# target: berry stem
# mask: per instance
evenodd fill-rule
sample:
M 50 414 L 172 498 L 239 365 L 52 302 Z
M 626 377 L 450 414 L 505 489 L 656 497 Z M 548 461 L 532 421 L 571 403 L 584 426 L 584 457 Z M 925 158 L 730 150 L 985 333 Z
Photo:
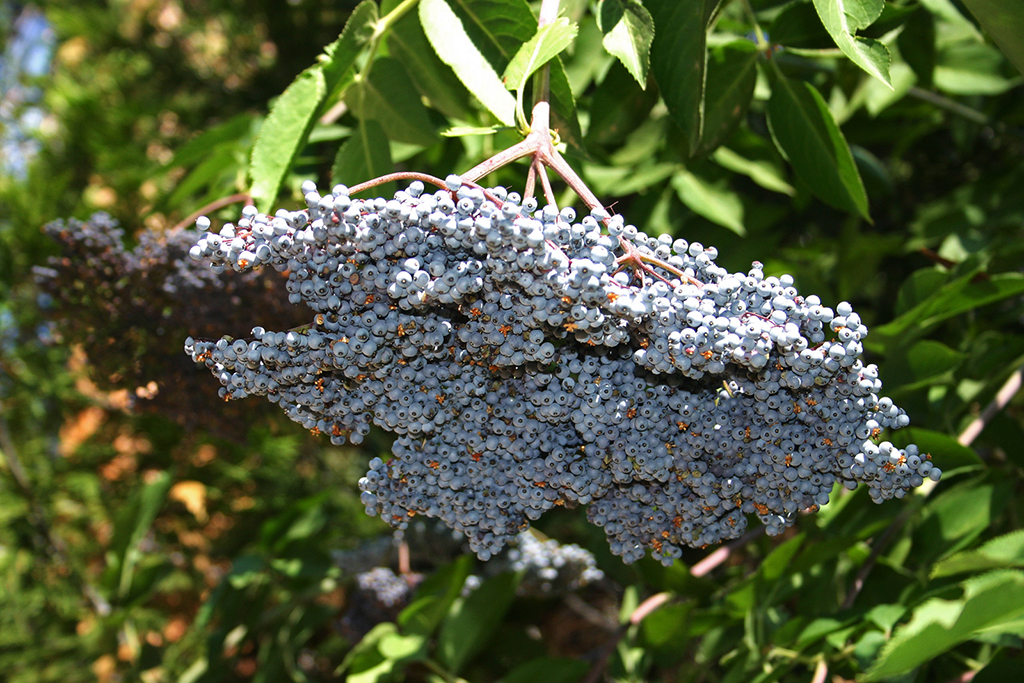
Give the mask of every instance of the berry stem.
M 238 193 L 214 201 L 202 207 L 191 214 L 186 218 L 173 226 L 172 230 L 182 229 L 191 225 L 200 217 L 235 203 L 243 202 L 246 204 L 252 204 L 252 196 L 248 193 Z
M 525 187 L 524 186 L 523 199 L 525 200 L 533 197 L 535 188 L 537 169 L 537 162 L 534 158 L 529 167 Z
M 351 187 L 349 189 L 350 196 L 391 181 L 398 180 L 418 180 L 432 184 L 443 189 L 447 187 L 445 181 L 427 174 L 415 172 L 396 172 L 369 180 Z

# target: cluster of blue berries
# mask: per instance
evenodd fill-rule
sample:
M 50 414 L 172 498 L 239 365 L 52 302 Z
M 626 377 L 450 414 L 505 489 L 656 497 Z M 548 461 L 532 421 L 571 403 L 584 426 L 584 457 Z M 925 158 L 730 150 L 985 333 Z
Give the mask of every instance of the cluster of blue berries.
M 828 309 L 816 296 L 800 297 L 790 277 L 766 277 L 756 261 L 747 273 L 731 273 L 715 264 L 716 249 L 663 235 L 653 239 L 599 208 L 577 221 L 573 209 L 557 210 L 500 188 L 478 189 L 451 175 L 446 188 L 429 195 L 418 181 L 389 199 L 355 200 L 341 184 L 324 196 L 306 184 L 306 209 L 267 216 L 248 206 L 239 222 L 202 236 L 190 255 L 241 272 L 263 264 L 287 272 L 290 301 L 304 302 L 316 313 L 312 324 L 287 333 L 254 329 L 250 340 L 186 341 L 186 351 L 220 378 L 224 398 L 264 395 L 306 428 L 330 435 L 334 442 L 360 443 L 373 424 L 398 434 L 390 461 L 375 458 L 360 485 L 366 510 L 403 529 L 415 515 L 435 517 L 466 536 L 477 555 L 486 560 L 553 506 L 588 504 L 589 520 L 605 528 L 613 552 L 631 563 L 649 551 L 667 565 L 680 556 L 682 546 L 703 546 L 739 536 L 754 513 L 774 535 L 792 524 L 797 512 L 825 504 L 836 481 L 851 489 L 864 482 L 875 501 L 898 497 L 941 472 L 913 446 L 900 450 L 878 436 L 909 423 L 905 414 L 880 392 L 877 369 L 860 360 L 866 328 L 847 303 Z
M 95 213 L 87 221 L 73 218 L 51 222 L 42 229 L 58 246 L 58 253 L 48 259 L 47 266 L 34 268 L 35 280 L 47 301 L 46 312 L 63 343 L 83 349 L 88 357 L 92 380 L 104 391 L 123 391 L 139 410 L 158 412 L 192 429 L 202 427 L 223 436 L 241 438 L 237 430 L 251 425 L 239 409 L 227 411 L 206 377 L 180 351 L 182 338 L 189 333 L 206 336 L 218 335 L 225 326 L 252 325 L 251 310 L 258 308 L 265 323 L 293 327 L 309 317 L 288 304 L 284 277 L 265 277 L 258 273 L 217 273 L 188 257 L 190 249 L 201 235 L 194 230 L 151 228 L 131 236 L 107 213 Z
M 518 534 L 507 553 L 507 562 L 511 571 L 522 572 L 522 577 L 517 588 L 517 594 L 540 597 L 547 597 L 567 594 L 604 578 L 603 572 L 597 568 L 595 557 L 587 550 L 575 544 L 562 544 L 553 539 L 541 540 L 529 531 Z
M 377 602 L 386 607 L 391 607 L 407 602 L 411 589 L 422 578 L 419 574 L 409 578 L 397 576 L 389 567 L 376 567 L 356 575 L 356 584 L 359 589 L 372 595 Z

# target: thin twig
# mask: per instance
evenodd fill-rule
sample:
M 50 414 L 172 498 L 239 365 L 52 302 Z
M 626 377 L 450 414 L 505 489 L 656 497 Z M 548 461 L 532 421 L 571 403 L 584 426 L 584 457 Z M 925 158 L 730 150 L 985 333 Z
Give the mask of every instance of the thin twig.
M 818 660 L 811 683 L 825 683 L 828 675 L 828 665 L 824 658 Z
M 535 158 L 529 167 L 523 194 L 522 196 L 524 201 L 527 199 L 532 198 L 534 194 L 538 163 Z
M 764 531 L 763 527 L 746 532 L 739 538 L 726 545 L 721 546 L 712 552 L 702 560 L 692 566 L 690 572 L 692 576 L 699 577 L 703 577 L 725 562 L 735 551 L 745 546 L 755 538 L 761 535 Z
M 547 203 L 557 209 L 557 201 L 555 196 L 549 179 L 547 175 L 547 171 L 541 166 L 538 173 L 540 177 Z
M 214 201 L 208 204 L 194 212 L 173 227 L 172 230 L 182 229 L 194 223 L 200 217 L 235 203 L 244 202 L 247 204 L 252 204 L 252 196 L 248 193 L 238 193 Z
M 398 544 L 397 552 L 398 556 L 398 562 L 399 574 L 409 579 L 411 574 L 411 570 L 410 551 L 408 543 L 403 539 Z
M 995 397 L 986 407 L 977 418 L 970 423 L 959 436 L 958 443 L 964 446 L 969 446 L 992 420 L 1013 398 L 1020 389 L 1022 384 L 1022 375 L 1024 375 L 1024 366 L 1012 373 L 997 393 Z
M 424 173 L 414 172 L 396 172 L 375 178 L 356 185 L 349 188 L 349 196 L 354 195 L 377 186 L 396 180 L 419 180 L 423 182 L 432 184 L 443 189 L 447 188 L 445 181 L 430 175 Z

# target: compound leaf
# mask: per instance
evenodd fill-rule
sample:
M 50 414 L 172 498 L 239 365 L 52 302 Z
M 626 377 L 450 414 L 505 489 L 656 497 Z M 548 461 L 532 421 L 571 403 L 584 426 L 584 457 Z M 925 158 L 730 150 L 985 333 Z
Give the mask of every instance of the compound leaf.
M 356 60 L 363 47 L 369 40 L 372 34 L 374 25 L 378 18 L 377 5 L 371 0 L 364 0 L 353 11 L 338 38 L 325 48 L 324 52 L 319 58 L 319 65 L 323 72 L 328 93 L 331 93 L 348 79 Z
M 427 98 L 432 106 L 450 118 L 465 120 L 470 119 L 469 94 L 452 70 L 438 58 L 424 32 L 419 19 L 415 14 L 410 13 L 396 23 L 388 34 L 387 41 L 390 56 L 400 61 L 408 72 L 420 93 Z
M 996 0 L 963 0 L 963 4 L 967 7 L 1007 58 L 1020 72 L 1024 74 L 1024 14 L 1019 3 L 1012 3 Z
M 379 121 L 389 139 L 416 145 L 428 146 L 436 141 L 431 120 L 410 78 L 401 63 L 392 58 L 378 58 L 374 62 L 368 75 L 348 92 L 346 99 L 350 109 L 357 113 L 361 119 L 371 118 Z
M 486 581 L 468 596 L 454 604 L 438 635 L 437 655 L 450 671 L 457 672 L 472 658 L 494 633 L 512 602 L 519 579 L 517 574 L 505 573 Z
M 708 154 L 720 145 L 729 137 L 745 116 L 753 95 L 757 74 L 756 65 L 759 52 L 751 42 L 745 40 L 732 42 L 709 51 L 707 66 L 707 82 L 705 90 L 704 121 L 699 144 L 695 151 L 696 156 Z
M 931 577 L 936 578 L 966 572 L 976 572 L 999 568 L 1024 567 L 1024 530 L 1019 530 L 994 538 L 977 548 L 960 552 L 941 560 L 932 568 Z

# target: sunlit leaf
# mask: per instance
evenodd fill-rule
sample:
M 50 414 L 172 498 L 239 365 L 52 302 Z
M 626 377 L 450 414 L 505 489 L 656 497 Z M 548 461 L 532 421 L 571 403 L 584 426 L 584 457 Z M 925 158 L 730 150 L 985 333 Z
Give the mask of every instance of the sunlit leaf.
M 518 91 L 522 90 L 533 73 L 569 46 L 577 33 L 578 27 L 562 16 L 554 22 L 541 28 L 528 42 L 524 43 L 506 67 L 502 79 L 509 90 Z
M 737 194 L 728 188 L 726 183 L 722 181 L 713 183 L 699 177 L 684 169 L 673 176 L 671 183 L 681 201 L 694 212 L 718 224 L 728 228 L 741 236 L 747 234 L 743 223 L 743 205 Z
M 427 98 L 432 106 L 447 116 L 466 121 L 470 116 L 469 96 L 468 92 L 451 69 L 439 59 L 423 31 L 419 18 L 415 13 L 410 13 L 395 24 L 387 35 L 387 42 L 390 56 L 400 61 L 411 77 L 413 82 L 420 93 Z
M 318 67 L 312 67 L 303 73 L 277 98 L 260 130 L 252 155 L 250 170 L 252 181 L 251 194 L 258 208 L 263 211 L 268 211 L 276 197 L 286 172 L 303 146 L 315 120 L 315 115 L 327 90 L 324 76 Z
M 467 35 L 461 21 L 444 0 L 420 0 L 419 15 L 424 32 L 439 58 L 452 69 L 466 88 L 503 124 L 511 126 L 515 123 L 515 99 L 504 86 L 498 74 L 487 61 Z
M 725 147 L 719 147 L 712 153 L 712 159 L 722 167 L 747 176 L 756 183 L 766 189 L 791 196 L 795 195 L 796 191 L 785 179 L 781 170 L 766 161 L 756 161 L 748 159 Z
M 1001 568 L 1024 567 L 1024 530 L 1018 530 L 997 537 L 974 549 L 966 550 L 943 559 L 933 566 L 930 577 L 935 578 L 961 573 L 982 571 Z
M 884 7 L 884 0 L 813 0 L 816 9 L 826 29 L 843 53 L 867 72 L 887 85 L 891 85 L 889 74 L 890 56 L 887 48 L 877 40 L 855 35 L 858 31 L 867 27 L 881 14 Z
M 892 638 L 885 646 L 865 680 L 874 681 L 890 678 L 909 671 L 986 629 L 992 629 L 1017 620 L 1024 616 L 1024 572 L 1003 569 L 963 582 L 964 594 L 962 598 L 954 600 L 934 598 L 915 608 L 911 620 L 906 624 L 896 628 Z
M 432 123 L 412 82 L 401 63 L 392 58 L 378 58 L 374 62 L 368 75 L 348 90 L 346 98 L 349 108 L 362 119 L 373 119 L 379 122 L 389 139 L 416 145 L 428 146 L 436 141 Z
M 867 196 L 849 146 L 822 97 L 815 88 L 805 82 L 788 79 L 778 71 L 768 108 L 768 120 L 771 133 L 776 145 L 792 164 L 797 174 L 820 199 L 838 208 L 869 218 Z
M 604 35 L 603 44 L 606 50 L 617 58 L 642 87 L 646 88 L 647 78 L 650 66 L 650 51 L 655 29 L 654 22 L 650 14 L 638 0 L 604 0 L 600 5 L 597 17 L 599 27 Z

